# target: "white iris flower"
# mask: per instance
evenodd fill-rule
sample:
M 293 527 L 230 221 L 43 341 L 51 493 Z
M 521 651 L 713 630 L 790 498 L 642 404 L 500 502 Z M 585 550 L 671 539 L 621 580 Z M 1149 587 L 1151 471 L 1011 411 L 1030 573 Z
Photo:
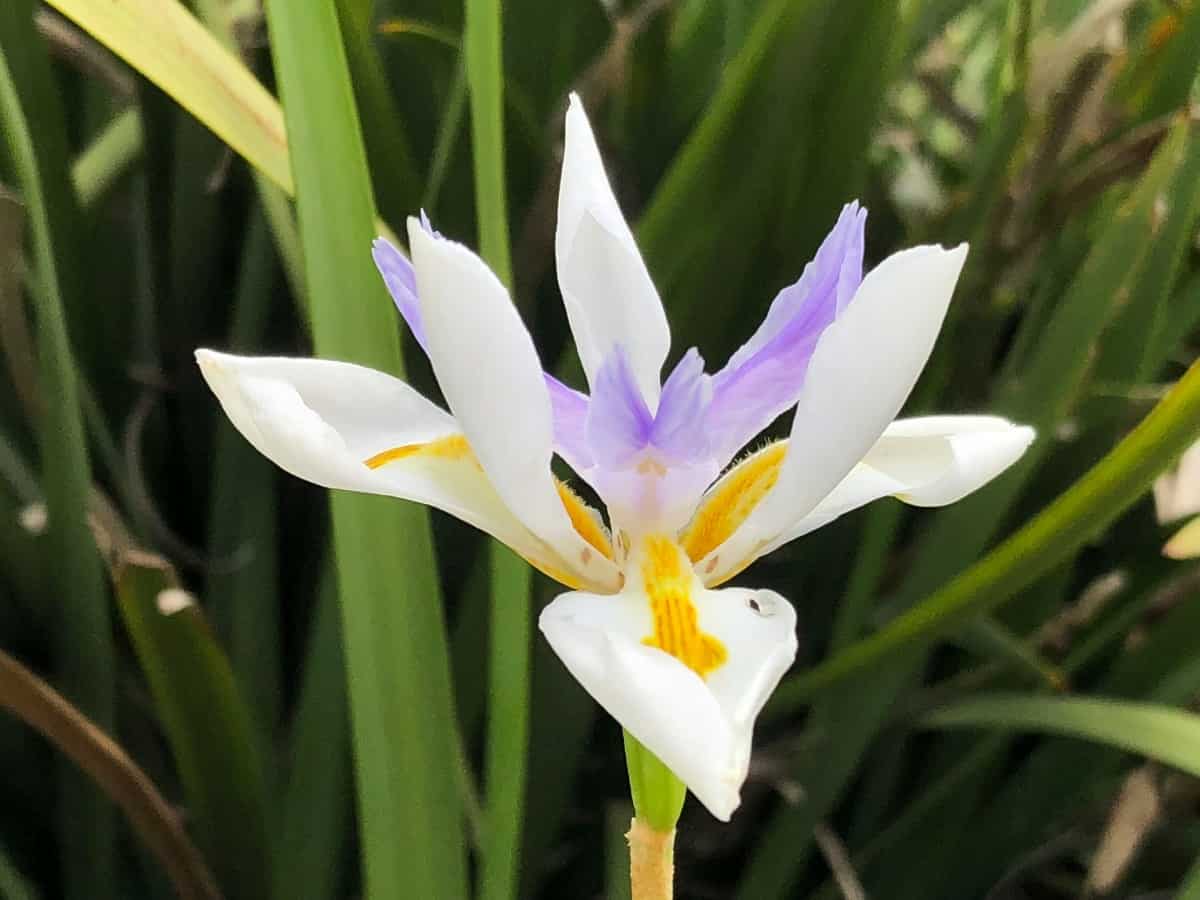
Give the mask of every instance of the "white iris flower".
M 677 775 L 713 815 L 726 821 L 738 805 L 756 717 L 796 655 L 795 611 L 775 592 L 720 586 L 764 554 L 874 499 L 890 495 L 919 506 L 947 505 L 989 481 L 1021 457 L 1034 431 L 990 416 L 941 416 L 895 420 L 932 350 L 968 249 L 920 246 L 893 255 L 862 277 L 864 210 L 850 203 L 798 281 L 779 293 L 756 333 L 713 375 L 693 348 L 661 382 L 671 338 L 661 302 L 612 192 L 587 118 L 575 97 L 568 112 L 556 242 L 558 280 L 590 392 L 582 394 L 544 373 L 531 337 L 501 283 L 474 253 L 410 218 L 411 264 L 387 241 L 376 241 L 374 256 L 401 313 L 427 353 L 450 413 L 391 376 L 347 363 L 314 359 L 249 358 L 199 350 L 200 367 L 231 421 L 258 450 L 295 476 L 332 488 L 395 496 L 440 508 L 501 540 L 537 568 L 572 589 L 544 608 L 539 627 L 567 668 L 618 722 Z M 605 502 L 607 519 L 551 474 L 555 453 Z M 773 420 L 794 408 L 790 437 L 729 463 Z

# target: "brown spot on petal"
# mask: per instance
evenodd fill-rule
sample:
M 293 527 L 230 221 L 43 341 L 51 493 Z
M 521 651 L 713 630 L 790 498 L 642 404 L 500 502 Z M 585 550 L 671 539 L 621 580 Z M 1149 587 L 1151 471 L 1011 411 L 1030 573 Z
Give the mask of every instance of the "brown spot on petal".
M 658 477 L 662 477 L 666 475 L 667 471 L 666 467 L 656 459 L 651 458 L 647 458 L 637 465 L 636 471 L 640 474 L 645 475 L 653 475 Z

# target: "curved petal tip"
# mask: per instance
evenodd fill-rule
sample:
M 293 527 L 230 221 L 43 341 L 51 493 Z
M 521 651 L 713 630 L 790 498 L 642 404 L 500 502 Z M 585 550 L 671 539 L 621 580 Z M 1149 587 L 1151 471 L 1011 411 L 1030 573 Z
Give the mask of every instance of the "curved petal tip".
M 719 642 L 727 658 L 703 678 L 674 656 L 646 643 L 654 628 L 647 598 L 635 591 L 607 596 L 577 592 L 563 594 L 542 611 L 538 627 L 571 674 L 621 726 L 664 762 L 714 816 L 726 822 L 740 804 L 740 791 L 748 772 L 755 719 L 772 691 L 792 663 L 796 654 L 795 613 L 790 604 L 773 592 L 738 589 L 707 591 L 700 589 L 693 595 L 702 634 Z

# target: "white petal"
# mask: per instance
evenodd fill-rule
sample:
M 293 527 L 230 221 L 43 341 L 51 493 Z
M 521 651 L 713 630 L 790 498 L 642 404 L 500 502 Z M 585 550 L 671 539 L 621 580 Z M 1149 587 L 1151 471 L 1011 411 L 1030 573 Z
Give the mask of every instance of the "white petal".
M 195 353 L 202 373 L 232 423 L 258 451 L 295 476 L 325 487 L 401 497 L 441 508 L 508 541 L 533 538 L 490 489 L 479 493 L 461 479 L 448 480 L 398 464 L 369 469 L 364 460 L 391 448 L 423 444 L 462 433 L 454 418 L 398 379 L 363 366 L 327 360 L 236 356 L 203 349 Z M 472 463 L 461 468 L 479 470 Z
M 617 343 L 626 349 L 638 384 L 652 411 L 659 397 L 661 369 L 670 347 L 669 326 L 657 293 L 628 226 L 613 194 L 589 123 L 578 97 L 572 94 L 566 118 L 564 156 L 559 198 L 555 251 L 559 281 L 572 333 L 589 382 Z
M 291 474 L 321 486 L 403 498 L 443 510 L 496 537 L 536 565 L 550 569 L 565 569 L 565 563 L 508 510 L 472 457 L 417 454 L 372 470 L 364 461 L 391 448 L 426 444 L 462 434 L 454 419 L 397 378 L 361 366 L 325 360 L 234 356 L 200 349 L 195 355 L 205 378 L 232 423 L 258 451 Z
M 717 584 L 753 560 L 801 536 L 826 525 L 842 515 L 882 497 L 893 496 L 911 505 L 931 507 L 951 504 L 980 488 L 1018 461 L 1035 437 L 1034 429 L 994 416 L 932 416 L 898 420 L 890 425 L 864 458 L 816 507 L 773 536 L 758 534 L 734 535 L 708 557 L 718 557 L 718 565 L 704 577 L 708 584 Z M 696 568 L 704 573 L 706 560 Z
M 1192 519 L 1176 531 L 1161 550 L 1165 557 L 1175 560 L 1185 560 L 1200 557 L 1200 517 Z
M 497 493 L 528 529 L 552 546 L 572 568 L 590 581 L 616 586 L 620 578 L 613 563 L 595 552 L 574 529 L 559 497 L 550 468 L 553 440 L 552 411 L 543 371 L 531 338 L 502 284 L 476 255 L 462 245 L 432 235 L 410 217 L 408 230 L 430 360 L 445 398 Z
M 782 677 L 793 664 L 797 651 L 795 610 L 787 600 L 774 591 L 728 588 L 720 590 L 706 590 L 697 597 L 698 613 L 704 629 L 722 640 L 729 653 L 728 661 L 708 676 L 707 684 L 732 722 L 746 733 L 744 766 L 749 764 L 750 734 L 754 722 Z
M 991 481 L 1020 459 L 1036 435 L 1030 426 L 1017 425 L 996 416 L 929 416 L 895 421 L 866 456 L 813 511 L 796 522 L 763 549 L 763 554 L 814 530 L 855 509 L 884 496 L 893 496 L 912 506 L 933 507 L 954 503 Z
M 885 430 L 884 434 L 863 460 L 865 464 L 903 483 L 905 487 L 895 494 L 911 505 L 932 507 L 947 505 L 965 497 L 1003 472 L 1022 456 L 1035 437 L 1035 429 L 994 416 L 930 416 L 897 420 Z
M 764 544 L 786 530 L 827 496 L 876 442 L 903 405 L 931 352 L 968 249 L 964 244 L 950 251 L 936 246 L 922 246 L 894 254 L 869 273 L 843 314 L 823 333 L 814 352 L 796 408 L 788 450 L 775 486 L 730 539 L 747 548 Z M 736 553 L 723 554 L 730 563 Z
M 630 590 L 612 597 L 577 592 L 561 595 L 542 612 L 538 626 L 571 673 L 608 713 L 670 768 L 715 817 L 727 821 L 740 802 L 740 789 L 748 771 L 754 721 L 769 695 L 793 661 L 797 650 L 794 609 L 774 592 L 730 589 L 721 591 L 697 591 L 693 596 L 701 630 L 721 640 L 729 658 L 705 680 L 669 654 L 641 642 L 653 632 L 649 606 L 644 596 Z
M 1153 487 L 1153 496 L 1158 524 L 1165 524 L 1200 512 L 1200 442 L 1196 442 L 1185 451 L 1174 469 L 1164 473 L 1155 480 Z

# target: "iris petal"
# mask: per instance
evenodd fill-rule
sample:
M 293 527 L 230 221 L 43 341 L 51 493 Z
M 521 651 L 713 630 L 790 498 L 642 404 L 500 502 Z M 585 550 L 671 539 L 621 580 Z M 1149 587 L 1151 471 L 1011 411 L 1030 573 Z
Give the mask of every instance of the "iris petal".
M 911 505 L 931 507 L 950 504 L 984 486 L 1019 460 L 1035 436 L 1034 429 L 994 416 L 950 416 L 899 419 L 892 423 L 857 465 L 808 513 L 794 515 L 787 525 L 774 533 L 761 529 L 751 520 L 747 529 L 736 526 L 749 518 L 766 492 L 755 492 L 738 483 L 739 475 L 756 474 L 759 482 L 775 485 L 788 442 L 780 442 L 741 463 L 711 489 L 683 540 L 708 586 L 722 583 L 757 558 L 832 521 L 849 512 L 882 497 L 893 496 Z M 721 518 L 732 514 L 738 520 L 727 524 Z M 729 501 L 734 500 L 746 501 L 741 509 Z
M 387 238 L 377 237 L 372 245 L 372 256 L 397 308 L 422 350 L 429 355 L 417 292 L 416 274 L 409 260 Z
M 557 655 L 586 690 L 629 732 L 661 759 L 717 818 L 727 821 L 740 802 L 740 789 L 748 772 L 754 723 L 771 692 L 792 663 L 797 650 L 795 609 L 776 593 L 735 588 L 718 591 L 705 590 L 689 569 L 687 593 L 691 629 L 718 644 L 723 650 L 720 662 L 702 675 L 684 661 L 658 647 L 652 583 L 642 585 L 631 575 L 624 591 L 614 597 L 577 592 L 561 595 L 543 611 L 538 625 Z M 674 627 L 678 644 L 680 622 Z
M 587 421 L 587 439 L 597 465 L 609 469 L 622 469 L 631 465 L 636 457 L 649 444 L 654 420 L 640 390 L 628 356 L 623 347 L 618 345 L 595 373 Z
M 776 296 L 760 328 L 730 359 L 727 365 L 713 377 L 713 400 L 706 424 L 711 440 L 726 462 L 735 452 L 796 402 L 803 386 L 808 364 L 823 332 L 845 310 L 861 283 L 866 212 L 856 201 L 845 205 L 836 223 L 799 279 Z
M 589 580 L 618 581 L 616 567 L 597 553 L 575 532 L 564 509 L 551 473 L 554 427 L 550 397 L 534 344 L 502 284 L 479 257 L 460 244 L 432 235 L 411 218 L 408 231 L 419 288 L 418 294 L 433 370 L 448 404 L 497 493 L 518 518 Z
M 704 361 L 696 348 L 692 348 L 681 358 L 664 385 L 658 408 L 655 414 L 650 440 L 667 463 L 689 464 L 701 461 L 709 455 L 710 447 L 705 428 L 705 417 L 712 398 L 711 378 L 704 373 Z
M 598 372 L 617 345 L 624 347 L 634 379 L 647 403 L 653 406 L 658 398 L 662 365 L 669 351 L 670 334 L 666 316 L 647 269 L 613 193 L 594 136 L 578 97 L 571 95 L 565 122 L 565 141 L 555 243 L 556 268 L 571 331 L 589 383 L 595 391 Z
M 396 497 L 436 507 L 498 538 L 537 567 L 568 584 L 584 584 L 603 591 L 605 580 L 574 577 L 570 566 L 533 533 L 505 505 L 481 469 L 454 418 L 396 378 L 361 366 L 327 360 L 237 356 L 201 349 L 195 354 L 201 371 L 232 423 L 259 452 L 293 475 L 325 487 Z
M 568 386 L 549 373 L 545 373 L 545 381 L 550 398 L 553 418 L 554 450 L 577 472 L 582 472 L 592 466 L 594 462 L 587 436 L 587 424 L 591 400 L 587 395 Z
M 586 439 L 586 422 L 588 410 L 588 396 L 569 387 L 550 374 L 544 374 L 552 406 L 555 449 L 577 472 L 589 467 L 594 463 Z M 397 308 L 421 349 L 429 355 L 417 291 L 416 276 L 411 263 L 396 246 L 385 238 L 379 237 L 372 244 L 372 256 Z M 426 232 L 440 238 L 423 211 L 420 224 Z
M 968 251 L 965 244 L 948 250 L 938 246 L 915 247 L 890 256 L 868 274 L 844 314 L 823 332 L 811 359 L 797 403 L 789 447 L 777 485 L 747 522 L 774 532 L 818 504 L 870 449 L 901 409 L 930 356 Z

